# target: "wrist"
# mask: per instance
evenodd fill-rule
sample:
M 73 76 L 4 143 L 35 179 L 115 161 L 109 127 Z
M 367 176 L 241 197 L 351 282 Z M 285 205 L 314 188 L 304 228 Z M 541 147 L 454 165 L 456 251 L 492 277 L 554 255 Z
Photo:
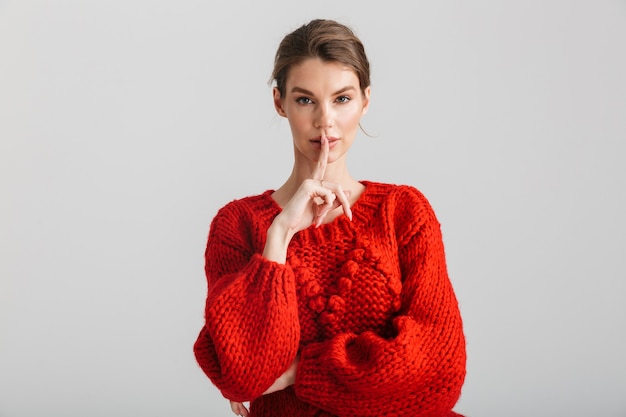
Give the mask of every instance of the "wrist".
M 283 264 L 286 262 L 286 255 L 288 246 L 292 238 L 295 233 L 290 228 L 285 226 L 276 218 L 267 231 L 265 247 L 264 246 L 263 256 L 268 259 Z

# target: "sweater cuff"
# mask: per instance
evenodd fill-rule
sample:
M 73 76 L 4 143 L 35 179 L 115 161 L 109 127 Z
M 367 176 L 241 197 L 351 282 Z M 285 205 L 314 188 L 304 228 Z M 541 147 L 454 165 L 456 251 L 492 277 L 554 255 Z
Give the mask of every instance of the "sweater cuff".
M 287 273 L 291 272 L 291 267 L 287 264 L 279 263 L 268 259 L 257 253 L 258 254 L 253 254 L 245 270 L 246 275 L 253 277 L 253 282 L 258 283 L 259 281 L 259 277 L 262 277 L 261 281 L 268 280 L 274 284 L 276 281 L 275 277 L 282 277 Z
M 299 398 L 307 402 L 320 406 L 332 402 L 332 398 L 337 397 L 338 382 L 334 375 L 336 366 L 343 360 L 340 358 L 341 352 L 337 352 L 337 356 L 333 354 L 333 350 L 338 349 L 345 355 L 345 346 L 357 336 L 350 334 L 343 334 L 334 339 L 321 343 L 315 343 L 308 345 L 301 350 L 300 355 L 300 359 L 294 386 L 296 394 Z
M 327 377 L 321 365 L 326 362 L 324 356 L 327 347 L 324 343 L 314 343 L 302 349 L 294 386 L 296 394 L 299 398 L 308 402 L 318 403 L 312 399 L 319 400 L 329 395 L 329 389 L 331 385 L 326 382 Z

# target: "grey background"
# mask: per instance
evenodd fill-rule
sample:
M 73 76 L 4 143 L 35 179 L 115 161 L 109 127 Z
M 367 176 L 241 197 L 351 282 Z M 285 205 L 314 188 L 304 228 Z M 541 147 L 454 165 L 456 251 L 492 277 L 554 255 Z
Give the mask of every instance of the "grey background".
M 274 113 L 268 81 L 275 49 L 282 36 L 313 17 L 335 18 L 353 27 L 363 40 L 372 63 L 372 105 L 362 124 L 376 138 L 358 137 L 349 160 L 356 178 L 412 184 L 427 194 L 442 223 L 450 270 L 465 322 L 469 356 L 467 380 L 457 410 L 469 416 L 626 416 L 626 220 L 626 171 L 624 147 L 626 136 L 626 2 L 602 0 L 313 2 L 162 1 L 146 0 L 73 1 L 0 0 L 0 417 L 44 416 L 230 416 L 229 406 L 196 365 L 191 347 L 201 326 L 206 285 L 203 274 L 203 251 L 210 220 L 220 206 L 233 199 L 279 186 L 290 172 L 292 152 L 287 122 Z

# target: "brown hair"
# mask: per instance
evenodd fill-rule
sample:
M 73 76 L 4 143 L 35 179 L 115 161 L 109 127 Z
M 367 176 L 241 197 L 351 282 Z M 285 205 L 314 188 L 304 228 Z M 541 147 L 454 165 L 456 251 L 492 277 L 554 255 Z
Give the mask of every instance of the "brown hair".
M 294 66 L 309 58 L 318 58 L 326 62 L 338 62 L 352 69 L 357 75 L 362 93 L 370 84 L 370 68 L 363 44 L 350 28 L 333 20 L 316 19 L 311 21 L 285 36 L 281 42 L 275 55 L 274 68 L 271 80 L 274 80 L 282 98 L 285 94 L 285 86 L 289 69 Z

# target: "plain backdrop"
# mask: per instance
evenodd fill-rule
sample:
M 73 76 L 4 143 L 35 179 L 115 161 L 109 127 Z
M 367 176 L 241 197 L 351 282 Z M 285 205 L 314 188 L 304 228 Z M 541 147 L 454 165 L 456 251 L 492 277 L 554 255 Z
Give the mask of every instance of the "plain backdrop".
M 218 208 L 231 200 L 280 186 L 291 170 L 292 148 L 287 122 L 274 113 L 269 82 L 275 49 L 284 35 L 314 17 L 333 18 L 351 26 L 364 42 L 372 65 L 372 104 L 362 126 L 374 137 L 358 136 L 348 162 L 356 178 L 415 185 L 428 196 L 442 224 L 450 273 L 463 313 L 468 346 L 468 375 L 457 411 L 472 417 L 625 417 L 626 405 L 626 2 L 617 0 L 437 1 L 321 1 L 0 0 L 0 417 L 231 416 L 228 403 L 197 366 L 191 348 L 202 325 L 206 288 L 202 255 L 210 222 Z

